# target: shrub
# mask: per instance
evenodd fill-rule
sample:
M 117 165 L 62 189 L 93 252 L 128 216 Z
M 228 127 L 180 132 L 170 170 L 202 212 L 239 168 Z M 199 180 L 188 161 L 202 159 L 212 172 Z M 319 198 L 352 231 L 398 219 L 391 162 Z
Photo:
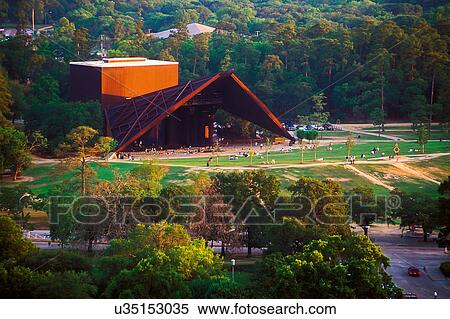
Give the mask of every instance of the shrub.
M 72 270 L 77 272 L 88 271 L 91 269 L 91 264 L 88 258 L 83 256 L 78 253 L 73 251 L 61 250 L 41 250 L 31 254 L 24 260 L 23 265 L 33 269 L 39 270 L 41 272 L 47 271 L 58 272 L 62 272 Z
M 446 277 L 450 277 L 450 262 L 443 262 L 442 264 L 441 262 L 440 269 L 442 272 Z
M 48 272 L 40 275 L 35 279 L 34 284 L 35 288 L 32 293 L 34 298 L 46 299 L 44 298 L 53 299 L 82 299 L 95 297 L 98 289 L 92 284 L 91 279 L 86 272 L 82 272 L 78 273 L 73 271 L 67 271 L 65 272 L 56 273 Z

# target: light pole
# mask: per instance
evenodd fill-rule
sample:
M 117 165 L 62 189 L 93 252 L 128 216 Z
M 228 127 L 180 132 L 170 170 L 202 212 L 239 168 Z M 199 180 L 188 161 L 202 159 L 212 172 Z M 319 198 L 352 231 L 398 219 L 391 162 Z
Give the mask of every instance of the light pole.
M 361 226 L 364 231 L 364 235 L 368 237 L 369 237 L 368 232 L 370 228 L 370 225 L 364 225 L 362 226 Z
M 21 214 L 22 227 L 25 231 L 25 223 L 24 212 L 24 208 L 21 203 L 22 200 L 27 197 L 31 197 L 31 194 L 27 193 L 24 193 L 19 199 L 19 207 Z
M 231 259 L 232 273 L 232 280 L 234 284 L 235 281 L 235 267 L 236 261 L 235 259 Z

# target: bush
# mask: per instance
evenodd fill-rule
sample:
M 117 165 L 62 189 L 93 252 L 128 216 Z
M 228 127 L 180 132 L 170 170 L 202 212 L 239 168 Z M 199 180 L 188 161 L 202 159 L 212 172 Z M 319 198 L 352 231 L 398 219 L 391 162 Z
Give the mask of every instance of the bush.
M 82 299 L 95 297 L 98 289 L 92 284 L 91 279 L 86 272 L 79 273 L 72 271 L 68 271 L 66 272 L 56 273 L 48 272 L 44 274 L 40 274 L 35 280 L 34 283 L 35 288 L 32 294 L 34 298 L 46 299 Z
M 89 271 L 91 268 L 91 264 L 88 258 L 83 256 L 78 253 L 73 251 L 61 250 L 41 250 L 31 254 L 24 260 L 23 265 L 32 269 L 38 270 L 42 272 L 47 271 L 58 272 L 62 272 L 71 270 L 76 272 Z
M 23 258 L 36 249 L 30 240 L 23 238 L 23 234 L 21 228 L 17 225 L 15 221 L 9 217 L 5 216 L 0 216 L 0 261 L 10 259 L 19 260 Z
M 119 274 L 122 270 L 126 269 L 130 269 L 134 266 L 132 259 L 127 256 L 104 256 L 97 260 L 92 269 L 91 273 L 94 280 L 100 291 L 104 291 L 104 290 L 108 285 L 113 277 Z
M 247 298 L 248 295 L 246 289 L 242 289 L 242 287 L 239 287 L 237 283 L 233 283 L 229 278 L 224 277 L 212 278 L 201 279 L 197 279 L 190 282 L 189 287 L 191 291 L 191 298 L 200 299 L 224 299 L 235 298 Z
M 36 277 L 36 273 L 33 272 L 28 268 L 16 265 L 12 262 L 4 262 L 0 264 L 0 298 L 31 298 L 33 289 L 34 287 L 33 283 Z
M 440 268 L 441 272 L 447 277 L 450 277 L 450 262 L 443 262 L 442 264 L 441 262 Z

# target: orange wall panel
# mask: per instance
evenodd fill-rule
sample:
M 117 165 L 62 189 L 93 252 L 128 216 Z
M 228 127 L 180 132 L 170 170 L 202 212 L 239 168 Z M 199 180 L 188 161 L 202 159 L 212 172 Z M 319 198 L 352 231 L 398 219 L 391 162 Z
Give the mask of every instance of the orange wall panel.
M 160 65 L 144 66 L 122 67 L 108 67 L 102 69 L 102 94 L 104 95 L 130 98 L 178 85 L 178 67 L 177 63 L 172 65 Z

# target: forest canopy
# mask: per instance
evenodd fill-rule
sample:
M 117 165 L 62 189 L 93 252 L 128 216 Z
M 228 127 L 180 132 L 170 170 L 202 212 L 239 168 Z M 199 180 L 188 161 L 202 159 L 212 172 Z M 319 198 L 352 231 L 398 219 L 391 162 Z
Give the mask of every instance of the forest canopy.
M 417 124 L 439 121 L 446 124 L 449 119 L 450 88 L 448 51 L 450 6 L 443 0 L 382 1 L 258 0 L 126 0 L 0 0 L 0 23 L 2 27 L 17 27 L 20 33 L 31 27 L 31 16 L 34 7 L 37 29 L 50 25 L 55 28 L 34 37 L 18 36 L 0 41 L 0 60 L 2 65 L 0 98 L 8 105 L 9 111 L 2 111 L 1 117 L 14 119 L 27 114 L 32 106 L 68 99 L 68 62 L 75 60 L 97 60 L 102 44 L 109 57 L 142 56 L 155 59 L 176 60 L 180 62 L 180 82 L 209 75 L 219 71 L 232 68 L 281 119 L 293 119 L 310 113 L 314 108 L 313 96 L 324 93 L 327 103 L 325 111 L 330 112 L 331 121 L 342 120 L 374 121 L 373 117 L 394 120 L 407 120 Z M 189 38 L 185 26 L 193 21 L 217 28 L 221 31 Z M 149 33 L 178 27 L 179 32 L 167 39 L 157 39 Z

